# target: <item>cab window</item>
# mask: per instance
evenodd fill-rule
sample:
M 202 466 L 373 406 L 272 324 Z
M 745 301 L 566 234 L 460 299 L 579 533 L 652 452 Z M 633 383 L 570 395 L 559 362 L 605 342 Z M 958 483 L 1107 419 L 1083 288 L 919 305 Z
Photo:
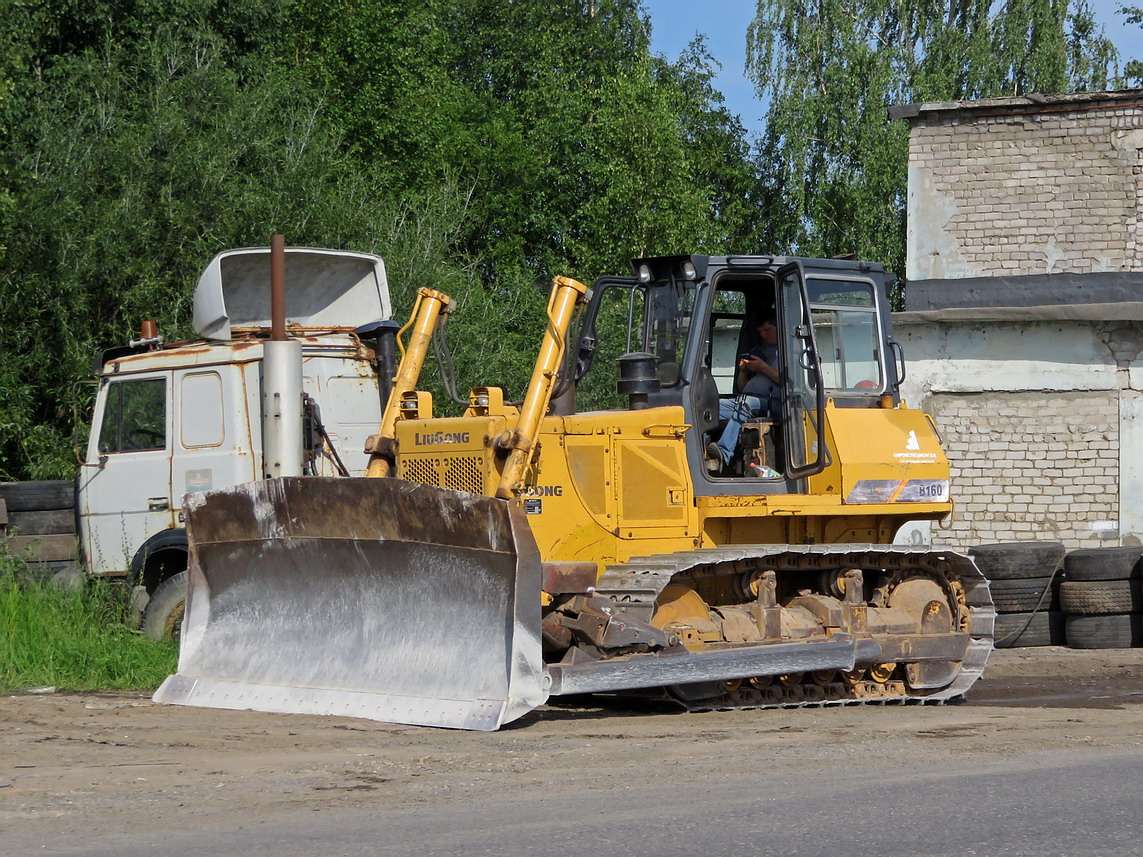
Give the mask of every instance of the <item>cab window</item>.
M 107 392 L 107 399 L 99 434 L 98 448 L 101 454 L 155 450 L 166 448 L 166 382 L 162 378 L 111 382 Z
M 823 384 L 826 390 L 872 394 L 884 390 L 877 309 L 872 284 L 866 281 L 814 279 L 808 282 L 811 307 L 811 316 L 821 364 Z

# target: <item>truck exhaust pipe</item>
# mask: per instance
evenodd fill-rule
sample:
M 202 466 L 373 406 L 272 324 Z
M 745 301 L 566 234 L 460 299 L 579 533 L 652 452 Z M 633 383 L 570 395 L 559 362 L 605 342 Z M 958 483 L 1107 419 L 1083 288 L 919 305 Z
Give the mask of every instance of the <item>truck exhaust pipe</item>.
M 270 267 L 271 299 L 271 338 L 263 343 L 262 395 L 263 477 L 302 476 L 304 458 L 303 425 L 302 344 L 288 338 L 286 331 L 285 291 L 285 250 L 284 235 L 272 235 L 271 240 Z

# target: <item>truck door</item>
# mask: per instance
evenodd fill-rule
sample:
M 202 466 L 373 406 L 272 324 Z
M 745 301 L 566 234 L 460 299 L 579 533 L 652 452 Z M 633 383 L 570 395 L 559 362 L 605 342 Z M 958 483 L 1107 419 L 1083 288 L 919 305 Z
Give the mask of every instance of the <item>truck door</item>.
M 79 481 L 79 496 L 83 543 L 90 571 L 95 574 L 126 573 L 136 550 L 154 533 L 175 525 L 175 511 L 171 493 L 172 423 L 170 401 L 171 372 L 155 372 L 107 381 L 100 392 L 93 417 L 93 431 Z
M 172 504 L 179 510 L 185 494 L 233 485 L 256 478 L 256 466 L 244 401 L 234 402 L 236 382 L 242 366 L 226 365 L 221 367 L 189 371 L 176 370 L 174 377 L 175 436 L 172 440 Z

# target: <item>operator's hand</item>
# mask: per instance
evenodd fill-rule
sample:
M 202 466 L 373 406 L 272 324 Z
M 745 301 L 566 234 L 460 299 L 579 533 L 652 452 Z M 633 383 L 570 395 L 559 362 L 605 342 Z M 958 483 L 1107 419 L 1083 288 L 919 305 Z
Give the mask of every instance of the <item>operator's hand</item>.
M 745 355 L 740 358 L 738 365 L 739 368 L 752 375 L 762 375 L 774 383 L 779 383 L 779 373 L 774 367 L 767 363 L 759 355 Z
M 740 359 L 738 364 L 739 368 L 744 369 L 753 374 L 757 374 L 763 371 L 762 368 L 765 364 L 761 357 L 754 355 L 746 355 Z

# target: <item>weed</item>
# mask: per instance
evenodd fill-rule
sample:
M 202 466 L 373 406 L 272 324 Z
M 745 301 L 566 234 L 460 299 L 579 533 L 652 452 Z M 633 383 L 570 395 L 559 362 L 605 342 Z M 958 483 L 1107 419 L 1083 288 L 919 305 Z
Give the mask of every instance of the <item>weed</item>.
M 24 563 L 20 557 L 11 555 L 6 544 L 0 539 L 0 692 L 32 686 L 54 686 L 62 690 L 151 690 L 176 669 L 177 647 L 174 643 L 157 643 L 128 628 L 123 621 L 124 609 L 120 586 L 108 581 L 91 581 L 76 591 L 62 591 L 47 583 L 37 582 L 21 575 Z

